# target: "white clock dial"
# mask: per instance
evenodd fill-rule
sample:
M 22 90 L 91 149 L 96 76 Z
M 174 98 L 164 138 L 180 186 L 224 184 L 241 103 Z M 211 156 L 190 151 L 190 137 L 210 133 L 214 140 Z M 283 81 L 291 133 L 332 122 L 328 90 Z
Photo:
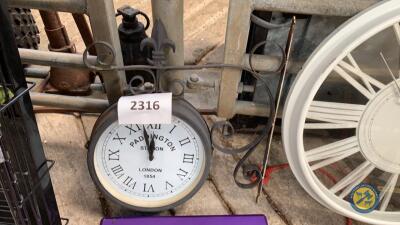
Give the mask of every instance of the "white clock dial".
M 162 207 L 173 203 L 184 197 L 195 188 L 204 173 L 205 161 L 205 155 L 204 146 L 198 133 L 185 121 L 173 115 L 173 119 L 171 124 L 134 125 L 119 125 L 117 121 L 108 126 L 100 136 L 95 146 L 94 153 L 94 168 L 99 181 L 106 191 L 119 200 L 127 204 L 142 207 Z M 147 148 L 145 139 L 144 128 L 149 137 L 154 137 L 155 150 L 154 151 L 154 159 L 150 160 L 150 154 Z

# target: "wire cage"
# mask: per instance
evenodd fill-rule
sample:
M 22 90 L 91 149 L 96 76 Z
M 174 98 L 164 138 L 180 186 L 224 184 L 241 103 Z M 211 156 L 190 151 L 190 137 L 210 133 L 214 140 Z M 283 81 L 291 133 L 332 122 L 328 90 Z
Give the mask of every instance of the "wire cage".
M 48 164 L 46 171 L 41 176 L 37 176 L 37 169 L 31 166 L 33 159 L 30 153 L 29 144 L 23 120 L 23 111 L 19 104 L 23 96 L 28 94 L 30 89 L 35 85 L 30 84 L 28 88 L 21 88 L 15 91 L 17 95 L 13 97 L 12 85 L 4 84 L 4 79 L 0 79 L 0 94 L 3 98 L 0 101 L 8 103 L 0 105 L 0 183 L 1 187 L 0 192 L 0 224 L 42 224 L 42 217 L 39 209 L 38 202 L 41 197 L 37 191 L 40 185 L 40 183 L 54 163 L 53 161 L 47 161 L 40 167 L 44 167 Z
M 10 21 L 8 10 L 8 1 L 0 0 L 0 36 L 0 225 L 5 224 L 28 225 L 61 225 L 61 221 L 49 173 L 49 171 L 54 164 L 54 161 L 49 161 L 45 157 L 31 103 L 29 91 L 35 84 L 26 82 L 22 66 Z

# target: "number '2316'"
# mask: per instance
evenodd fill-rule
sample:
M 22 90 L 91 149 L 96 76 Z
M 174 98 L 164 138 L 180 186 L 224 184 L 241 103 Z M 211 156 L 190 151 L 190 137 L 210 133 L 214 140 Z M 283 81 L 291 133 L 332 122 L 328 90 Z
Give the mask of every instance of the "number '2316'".
M 159 101 L 153 101 L 155 102 L 149 101 L 131 101 L 132 104 L 131 109 L 132 110 L 158 110 L 160 108 Z

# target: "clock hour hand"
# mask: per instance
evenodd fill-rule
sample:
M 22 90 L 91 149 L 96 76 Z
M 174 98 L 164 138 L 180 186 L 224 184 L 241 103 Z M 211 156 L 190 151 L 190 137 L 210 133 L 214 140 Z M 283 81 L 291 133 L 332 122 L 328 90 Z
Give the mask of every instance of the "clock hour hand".
M 154 158 L 155 143 L 154 138 L 154 132 L 151 136 L 151 138 L 149 146 L 149 159 L 151 162 Z
M 146 145 L 146 148 L 150 155 L 150 149 L 149 136 L 143 124 L 143 133 Z

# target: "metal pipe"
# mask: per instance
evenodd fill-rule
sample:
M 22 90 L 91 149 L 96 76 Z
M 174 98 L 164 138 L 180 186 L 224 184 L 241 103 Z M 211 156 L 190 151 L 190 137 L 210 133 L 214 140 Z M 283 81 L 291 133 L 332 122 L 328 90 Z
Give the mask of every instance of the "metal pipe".
M 9 0 L 9 3 L 11 7 L 27 8 L 54 11 L 58 11 L 76 13 L 82 13 L 80 14 L 86 13 L 87 3 L 86 5 L 86 0 Z
M 242 82 L 239 84 L 238 93 L 248 92 L 249 93 L 253 93 L 255 90 L 255 86 L 253 85 L 244 85 Z
M 82 14 L 77 14 L 73 13 L 72 15 L 75 22 L 79 31 L 84 42 L 86 47 L 90 45 L 94 42 L 92 33 L 90 29 L 89 25 L 86 20 L 84 15 Z M 91 48 L 87 51 L 92 55 L 97 55 L 96 50 L 95 48 Z
M 252 64 L 253 68 L 257 71 L 276 71 L 281 65 L 281 58 L 275 56 L 265 55 L 260 55 L 256 54 L 252 56 Z M 301 68 L 304 63 L 304 61 L 299 62 L 297 61 L 289 61 L 288 70 L 289 73 L 297 73 Z M 249 69 L 250 69 L 249 62 L 249 54 L 245 54 L 243 60 L 242 65 Z
M 46 75 L 48 76 L 40 82 L 37 86 L 32 89 L 32 91 L 38 92 L 40 93 L 44 92 L 45 89 L 49 81 L 50 77 L 50 75 Z
M 100 93 L 105 93 L 104 87 L 103 84 L 99 83 L 93 83 L 90 85 L 90 89 L 93 91 L 102 92 Z
M 236 114 L 253 116 L 266 117 L 269 115 L 269 111 L 270 109 L 268 105 L 264 104 L 247 101 L 242 101 L 238 100 L 236 103 L 235 108 L 235 112 Z M 277 116 L 278 118 L 282 118 L 282 106 L 278 111 Z
M 50 67 L 44 66 L 33 66 L 31 65 L 24 68 L 24 73 L 26 77 L 39 78 L 46 78 L 50 71 Z
M 184 65 L 184 47 L 183 14 L 183 0 L 165 1 L 156 0 L 152 0 L 152 7 L 153 21 L 156 21 L 156 19 L 160 19 L 164 25 L 169 39 L 170 39 L 174 42 L 176 47 L 175 52 L 169 51 L 167 58 L 167 65 L 175 65 L 179 66 Z M 181 71 L 169 71 L 166 76 L 167 82 L 163 82 L 167 84 L 169 80 L 170 81 L 177 79 L 184 81 L 186 79 L 185 74 Z
M 257 103 L 248 101 L 236 101 L 235 108 L 235 113 L 237 114 L 254 116 L 267 117 L 269 113 L 269 106 L 264 104 Z
M 51 94 L 42 93 L 30 92 L 31 100 L 34 105 L 52 107 L 65 109 L 70 110 L 75 110 L 89 112 L 103 112 L 109 105 L 108 101 L 103 99 L 98 99 L 86 97 L 70 96 Z
M 69 67 L 78 68 L 87 68 L 83 61 L 83 56 L 80 54 L 63 53 L 35 50 L 18 48 L 22 63 L 27 64 L 39 65 L 55 67 L 64 67 L 71 68 Z M 96 64 L 97 56 L 89 56 L 88 59 L 90 64 Z
M 69 68 L 62 68 L 62 69 L 53 67 L 50 72 L 49 84 L 54 88 L 65 93 L 76 95 L 87 95 L 90 91 L 89 87 L 92 79 L 89 70 L 85 69 Z M 48 39 L 49 43 L 48 47 L 50 51 L 57 52 L 72 53 L 76 53 L 76 49 L 74 43 L 70 41 L 67 31 L 65 27 L 62 23 L 58 13 L 53 11 L 39 10 L 45 29 Z
M 45 31 L 48 38 L 49 43 L 48 47 L 50 51 L 73 53 L 76 52 L 74 43 L 73 45 L 70 40 L 67 32 L 65 27 L 62 23 L 60 18 L 57 12 L 51 11 L 39 10 L 40 15 L 42 19 Z
M 88 5 L 87 6 L 87 10 L 93 34 L 94 42 L 102 41 L 107 43 L 111 45 L 113 49 L 115 56 L 114 61 L 111 65 L 118 66 L 124 66 L 121 48 L 115 15 L 115 11 L 114 6 L 112 0 L 86 0 Z M 123 95 L 124 88 L 127 86 L 125 74 L 125 71 L 103 71 L 101 74 L 103 78 L 105 86 L 108 99 L 110 103 L 114 103 L 118 101 L 119 97 Z M 106 50 L 108 49 L 100 48 L 95 49 L 99 55 L 105 55 L 110 53 Z
M 253 0 L 253 8 L 257 10 L 272 11 L 301 14 L 315 15 L 332 16 L 343 16 L 347 17 L 352 16 L 374 4 L 379 2 L 381 0 L 334 0 L 336 1 L 328 0 L 291 0 L 287 1 L 277 0 Z
M 231 0 L 229 3 L 229 11 L 227 23 L 227 32 L 225 36 L 224 63 L 229 64 L 241 64 L 246 50 L 250 27 L 250 16 L 252 12 L 251 1 L 235 0 Z M 226 68 L 222 70 L 221 77 L 220 88 L 217 113 L 219 117 L 228 118 L 232 118 L 235 113 L 235 106 L 238 93 L 238 88 L 241 77 L 242 71 L 230 68 Z

